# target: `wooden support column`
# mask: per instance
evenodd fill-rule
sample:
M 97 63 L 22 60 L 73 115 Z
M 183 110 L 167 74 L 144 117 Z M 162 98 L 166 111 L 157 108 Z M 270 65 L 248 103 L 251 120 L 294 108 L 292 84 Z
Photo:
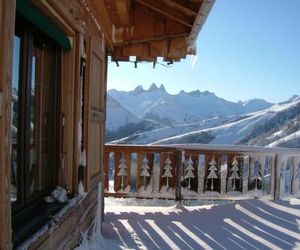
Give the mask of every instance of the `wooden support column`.
M 294 157 L 293 166 L 292 185 L 292 193 L 290 194 L 294 195 L 294 196 L 299 194 L 300 192 L 300 182 L 299 184 L 300 178 L 298 170 L 299 172 L 300 170 L 298 168 L 300 164 L 300 158 L 299 156 L 295 156 L 297 157 Z
M 0 249 L 2 250 L 11 249 L 11 206 L 10 195 L 11 161 L 10 156 L 11 146 L 10 142 L 11 114 L 11 92 L 12 70 L 13 48 L 13 42 L 15 19 L 15 0 L 1 0 L 0 3 L 0 77 L 0 128 L 0 223 Z
M 243 168 L 242 177 L 242 192 L 243 194 L 247 194 L 248 192 L 249 179 L 250 173 L 250 159 L 249 155 L 245 155 L 243 158 L 243 163 L 242 170 Z
M 283 161 L 283 157 L 281 154 L 277 154 L 276 156 L 275 167 L 274 166 L 276 175 L 275 173 L 274 177 L 275 179 L 274 181 L 275 185 L 274 186 L 274 200 L 277 200 L 281 198 L 281 189 L 282 187 L 281 178 L 282 180 L 281 176 L 283 175 L 284 171 L 283 166 L 284 168 Z
M 271 183 L 270 192 L 273 198 L 273 200 L 276 200 L 277 199 L 276 192 L 276 187 L 277 175 L 279 174 L 277 170 L 277 157 L 279 156 L 275 155 L 272 157 L 271 166 Z
M 228 156 L 227 154 L 222 154 L 221 158 L 220 175 L 221 181 L 220 185 L 221 185 L 220 189 L 220 193 L 223 194 L 224 194 L 227 192 L 232 190 L 231 183 L 230 179 L 227 178 L 228 172 L 228 168 L 229 170 L 232 163 L 232 162 L 229 161 Z
M 198 194 L 203 194 L 205 189 L 205 156 L 206 158 L 205 154 L 201 154 L 199 155 L 198 168 L 198 191 L 197 189 Z

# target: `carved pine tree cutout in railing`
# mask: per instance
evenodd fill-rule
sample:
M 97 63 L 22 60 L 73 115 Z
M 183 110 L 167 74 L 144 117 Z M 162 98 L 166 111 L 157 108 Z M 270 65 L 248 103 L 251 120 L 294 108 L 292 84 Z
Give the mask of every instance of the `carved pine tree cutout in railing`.
M 126 169 L 127 168 L 126 163 L 125 157 L 123 151 L 122 154 L 121 158 L 119 162 L 120 162 L 120 165 L 117 167 L 120 169 L 117 175 L 121 177 L 121 189 L 124 190 L 124 177 L 126 177 L 127 176 Z
M 214 189 L 214 179 L 218 179 L 218 177 L 216 173 L 217 169 L 216 165 L 217 165 L 215 160 L 214 157 L 213 157 L 211 161 L 209 163 L 210 167 L 209 168 L 210 173 L 209 174 L 207 177 L 207 179 L 211 180 L 210 190 L 213 191 Z
M 146 190 L 147 182 L 147 177 L 150 177 L 149 168 L 150 170 L 149 163 L 149 162 L 146 156 L 146 153 L 142 162 L 142 168 L 141 166 L 142 171 L 141 172 L 140 177 L 143 177 L 143 180 L 144 190 Z
M 164 175 L 163 173 L 162 178 L 166 178 L 166 186 L 168 190 L 169 187 L 169 178 L 173 178 L 172 171 L 171 173 L 172 168 L 171 163 L 172 163 L 169 157 L 169 154 L 165 162 L 164 171 Z
M 105 194 L 119 197 L 172 198 L 180 199 L 208 198 L 249 199 L 249 197 L 258 198 L 266 197 L 271 198 L 282 198 L 293 195 L 297 198 L 300 194 L 300 150 L 289 151 L 281 149 L 256 148 L 252 149 L 241 147 L 240 151 L 228 146 L 229 150 L 225 150 L 221 147 L 215 149 L 198 147 L 192 148 L 188 145 L 187 149 L 158 146 L 142 146 L 110 145 L 106 147 L 106 158 L 103 173 L 109 177 L 114 172 L 114 190 L 105 189 Z M 133 185 L 137 188 L 132 189 Z
M 235 192 L 236 188 L 236 182 L 237 178 L 239 181 L 240 177 L 238 171 L 239 173 L 239 164 L 235 156 L 232 163 L 231 174 L 229 178 L 232 182 L 232 188 Z
M 191 158 L 191 156 L 189 156 L 189 158 L 186 164 L 185 174 L 184 179 L 188 179 L 188 189 L 191 189 L 191 178 L 195 178 L 194 172 L 193 174 L 194 169 L 193 165 L 194 163 Z

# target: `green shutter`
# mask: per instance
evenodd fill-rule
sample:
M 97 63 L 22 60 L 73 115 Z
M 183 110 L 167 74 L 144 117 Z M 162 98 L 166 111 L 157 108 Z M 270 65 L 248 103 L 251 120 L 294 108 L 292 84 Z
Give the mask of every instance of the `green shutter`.
M 58 43 L 59 44 L 66 50 L 70 50 L 71 48 L 70 40 L 68 38 L 58 27 L 45 16 L 33 5 L 28 1 L 30 0 L 17 0 L 16 9 L 17 13 L 21 15 L 30 21 Z

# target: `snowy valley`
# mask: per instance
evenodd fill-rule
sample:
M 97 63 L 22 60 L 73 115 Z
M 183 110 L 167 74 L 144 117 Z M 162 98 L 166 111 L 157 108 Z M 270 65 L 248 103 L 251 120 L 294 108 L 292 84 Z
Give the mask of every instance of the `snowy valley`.
M 107 107 L 106 141 L 115 144 L 167 144 L 190 143 L 221 144 L 228 144 L 264 146 L 300 147 L 300 97 L 296 95 L 285 102 L 277 104 L 269 103 L 261 99 L 256 99 L 236 103 L 225 100 L 208 91 L 201 92 L 197 90 L 189 93 L 182 91 L 176 95 L 169 94 L 161 84 L 159 88 L 154 84 L 146 91 L 140 86 L 129 92 L 114 90 L 108 90 Z

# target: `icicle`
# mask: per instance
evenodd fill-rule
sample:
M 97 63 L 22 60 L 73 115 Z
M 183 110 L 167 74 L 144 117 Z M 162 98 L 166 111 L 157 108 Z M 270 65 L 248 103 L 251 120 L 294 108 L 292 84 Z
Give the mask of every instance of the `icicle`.
M 80 179 L 78 186 L 78 195 L 83 197 L 84 196 L 86 195 L 86 191 L 85 193 L 84 188 L 82 181 Z
M 191 56 L 191 65 L 193 69 L 195 65 L 197 60 L 197 45 L 195 40 L 193 43 L 188 46 L 188 52 Z
M 85 167 L 86 165 L 86 150 L 85 149 L 81 152 L 80 159 L 80 166 L 81 166 Z
M 198 58 L 197 59 L 197 55 L 192 55 L 191 58 L 191 65 L 193 69 L 196 63 Z
M 102 235 L 101 229 L 102 215 L 101 217 L 102 209 L 102 200 L 101 196 L 102 192 L 102 183 L 98 183 L 97 203 L 96 212 L 94 220 L 92 222 L 90 227 L 84 232 L 81 231 L 81 243 L 79 247 L 75 248 L 77 250 L 84 250 L 88 249 L 93 250 L 105 248 L 105 241 Z M 92 233 L 89 237 L 88 232 L 91 231 Z

